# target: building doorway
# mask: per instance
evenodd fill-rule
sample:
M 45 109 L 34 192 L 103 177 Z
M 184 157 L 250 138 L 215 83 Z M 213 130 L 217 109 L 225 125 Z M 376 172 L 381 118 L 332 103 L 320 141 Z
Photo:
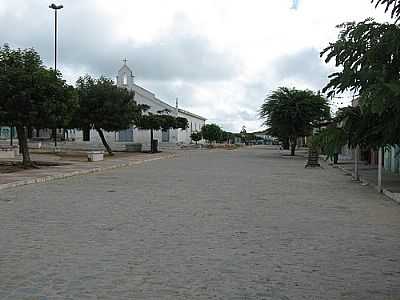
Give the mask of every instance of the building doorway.
M 133 142 L 133 128 L 129 128 L 129 129 L 119 131 L 119 142 Z
M 163 128 L 162 133 L 162 142 L 169 142 L 170 140 L 170 131 L 168 130 L 164 130 Z

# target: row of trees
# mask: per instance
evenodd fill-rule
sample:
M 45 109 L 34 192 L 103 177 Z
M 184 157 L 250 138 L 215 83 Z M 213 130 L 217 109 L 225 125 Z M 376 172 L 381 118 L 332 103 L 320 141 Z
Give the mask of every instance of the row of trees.
M 254 141 L 262 138 L 257 138 L 255 134 L 246 132 L 244 127 L 240 133 L 235 133 L 224 131 L 221 127 L 216 124 L 208 124 L 202 127 L 201 131 L 197 132 L 193 132 L 191 135 L 191 139 L 197 143 L 199 141 L 204 138 L 210 144 L 214 142 L 221 143 L 235 143 L 235 139 L 239 138 L 242 142 L 247 144 L 250 141 Z
M 232 133 L 224 131 L 221 127 L 216 124 L 208 124 L 203 126 L 199 132 L 193 132 L 191 135 L 191 139 L 197 143 L 199 141 L 203 139 L 204 139 L 210 144 L 214 142 L 219 142 L 217 143 L 226 142 L 233 140 L 234 136 Z
M 134 101 L 134 93 L 126 89 L 117 87 L 112 80 L 104 77 L 95 79 L 87 75 L 79 78 L 75 87 L 67 84 L 61 73 L 45 67 L 42 62 L 38 53 L 33 49 L 11 49 L 7 44 L 0 48 L 0 125 L 16 127 L 20 149 L 23 156 L 23 165 L 27 167 L 35 166 L 30 157 L 27 141 L 27 131 L 33 128 L 37 129 L 52 128 L 54 136 L 58 128 L 68 129 L 77 128 L 85 130 L 96 129 L 107 151 L 112 155 L 112 150 L 106 140 L 103 131 L 114 131 L 121 130 L 134 126 L 143 129 L 151 129 L 151 138 L 153 141 L 153 130 L 176 128 L 186 129 L 188 125 L 188 119 L 170 116 L 169 111 L 162 111 L 155 114 L 148 112 L 149 106 L 139 105 Z
M 297 137 L 310 135 L 313 128 L 322 126 L 326 127 L 313 139 L 312 146 L 322 149 L 336 160 L 340 148 L 347 143 L 351 147 L 358 146 L 375 149 L 379 147 L 400 145 L 400 28 L 396 23 L 400 18 L 400 2 L 396 0 L 371 0 L 377 7 L 383 5 L 395 20 L 395 24 L 385 23 L 379 23 L 370 18 L 358 23 L 350 22 L 338 25 L 341 30 L 338 40 L 332 43 L 320 53 L 327 63 L 333 61 L 339 70 L 329 76 L 329 82 L 322 91 L 329 98 L 334 98 L 345 92 L 353 92 L 357 105 L 340 109 L 334 118 L 330 117 L 327 101 L 322 95 L 311 92 L 285 88 L 280 88 L 269 95 L 261 108 L 260 116 L 266 119 L 265 124 L 269 127 L 268 131 L 272 135 L 278 137 L 286 144 L 291 144 L 291 154 L 294 155 Z
M 338 26 L 341 30 L 338 40 L 327 47 L 320 54 L 325 57 L 326 62 L 334 61 L 341 71 L 331 74 L 329 84 L 322 90 L 332 97 L 347 91 L 354 93 L 357 105 L 340 109 L 337 115 L 330 124 L 315 137 L 313 144 L 320 147 L 336 160 L 340 148 L 346 144 L 354 148 L 358 146 L 367 149 L 376 149 L 380 147 L 400 145 L 400 139 L 400 27 L 396 24 L 400 16 L 400 2 L 392 0 L 373 0 L 376 6 L 384 5 L 386 11 L 390 11 L 392 16 L 395 20 L 394 24 L 377 22 L 370 18 L 358 23 L 352 22 L 345 23 Z

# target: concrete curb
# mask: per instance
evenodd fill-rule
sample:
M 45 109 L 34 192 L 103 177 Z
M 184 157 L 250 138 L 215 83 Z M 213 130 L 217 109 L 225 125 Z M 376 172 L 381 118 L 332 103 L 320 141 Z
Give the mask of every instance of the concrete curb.
M 394 193 L 388 190 L 383 188 L 382 190 L 382 194 L 383 194 L 392 200 L 399 204 L 400 204 L 400 193 Z M 359 180 L 361 183 L 369 185 L 379 192 L 378 190 L 378 186 L 370 181 L 365 179 L 361 176 L 359 176 Z M 346 174 L 351 175 L 354 179 L 354 175 L 353 171 L 348 170 L 343 167 L 339 165 L 336 168 L 340 169 L 342 171 Z M 336 167 L 331 167 L 334 168 Z
M 97 167 L 89 169 L 75 171 L 46 176 L 24 180 L 17 181 L 10 183 L 4 184 L 0 184 L 0 190 L 9 189 L 32 184 L 43 183 L 56 180 L 61 179 L 67 178 L 75 176 L 91 174 L 115 169 L 120 168 L 128 167 L 141 164 L 148 162 L 177 157 L 176 153 L 166 156 L 150 158 L 141 160 L 124 162 L 109 166 L 103 167 Z

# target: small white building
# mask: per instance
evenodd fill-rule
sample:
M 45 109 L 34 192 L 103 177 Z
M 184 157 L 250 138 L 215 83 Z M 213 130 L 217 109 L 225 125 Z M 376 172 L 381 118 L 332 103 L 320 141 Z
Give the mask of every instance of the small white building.
M 175 107 L 157 98 L 154 93 L 134 83 L 134 76 L 131 70 L 126 64 L 126 61 L 118 72 L 116 80 L 117 86 L 125 88 L 135 92 L 134 100 L 139 104 L 144 104 L 149 106 L 149 112 L 154 113 L 164 110 L 169 110 L 173 116 L 187 118 L 189 127 L 185 130 L 179 129 L 175 129 L 154 131 L 154 139 L 157 139 L 159 143 L 169 143 L 178 144 L 176 143 L 188 144 L 192 142 L 190 136 L 192 132 L 199 131 L 205 124 L 206 119 L 205 118 L 188 111 L 178 108 L 178 101 L 176 101 Z M 140 143 L 146 145 L 150 144 L 150 130 L 143 130 L 133 127 L 128 129 L 117 132 L 104 132 L 106 138 L 108 142 L 122 142 L 131 143 L 129 142 Z M 76 141 L 89 141 L 95 143 L 101 143 L 98 133 L 94 130 L 90 130 L 90 134 L 85 134 L 81 131 L 77 131 L 71 132 Z

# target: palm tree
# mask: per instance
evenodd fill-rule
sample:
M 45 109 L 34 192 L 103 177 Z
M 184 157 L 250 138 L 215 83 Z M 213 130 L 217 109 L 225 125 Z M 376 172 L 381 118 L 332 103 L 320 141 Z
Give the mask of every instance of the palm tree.
M 312 130 L 317 123 L 330 118 L 330 110 L 326 99 L 320 95 L 308 90 L 299 90 L 292 88 L 281 87 L 274 91 L 266 98 L 264 103 L 261 107 L 260 113 L 260 117 L 267 120 L 263 123 L 270 128 L 266 131 L 271 135 L 277 137 L 281 140 L 289 140 L 290 144 L 291 155 L 294 156 L 298 137 L 309 136 L 312 132 Z

